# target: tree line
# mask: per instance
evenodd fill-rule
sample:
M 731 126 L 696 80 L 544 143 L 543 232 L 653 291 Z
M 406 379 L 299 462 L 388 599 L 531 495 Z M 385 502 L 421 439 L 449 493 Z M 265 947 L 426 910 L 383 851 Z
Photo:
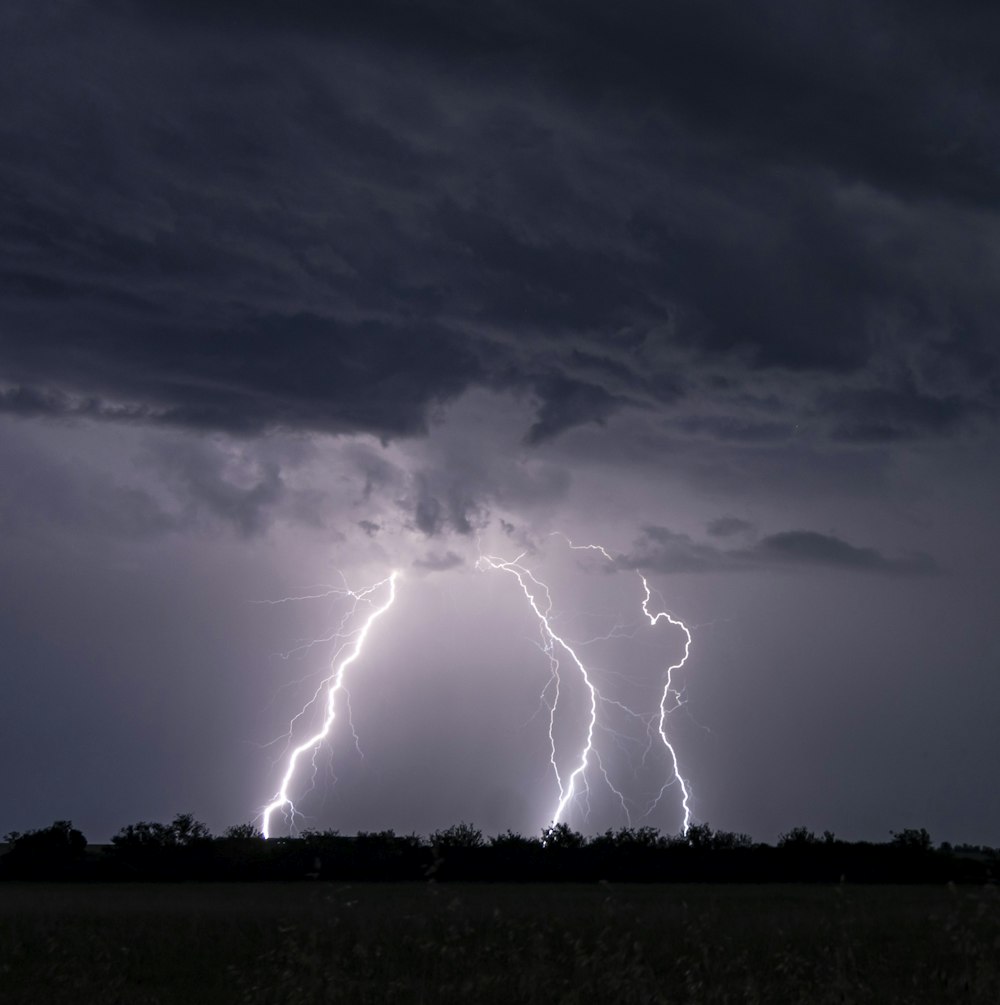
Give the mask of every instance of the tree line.
M 971 845 L 934 845 L 926 829 L 907 829 L 892 833 L 888 842 L 843 841 L 827 830 L 821 837 L 801 826 L 782 835 L 775 846 L 753 841 L 749 835 L 714 830 L 706 823 L 692 826 L 682 835 L 664 835 L 652 827 L 626 828 L 586 837 L 562 823 L 546 829 L 536 838 L 509 832 L 488 837 L 472 824 L 460 823 L 424 837 L 390 830 L 343 835 L 334 830 L 304 831 L 293 837 L 264 838 L 253 824 L 234 825 L 216 837 L 190 814 L 178 814 L 170 824 L 141 822 L 124 826 L 107 845 L 89 845 L 84 835 L 68 821 L 57 821 L 45 829 L 7 833 L 0 861 L 0 880 L 197 880 L 486 881 L 731 882 L 994 883 L 1000 874 L 1000 849 Z

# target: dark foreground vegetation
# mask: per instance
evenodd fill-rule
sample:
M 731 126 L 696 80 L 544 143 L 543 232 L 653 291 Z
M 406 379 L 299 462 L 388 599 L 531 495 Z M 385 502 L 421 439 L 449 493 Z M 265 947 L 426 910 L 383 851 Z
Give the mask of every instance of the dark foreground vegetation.
M 488 838 L 472 825 L 460 824 L 424 837 L 387 831 L 346 836 L 330 830 L 265 841 L 252 825 L 237 825 L 216 838 L 189 814 L 180 814 L 169 824 L 141 822 L 124 827 L 107 846 L 89 846 L 84 835 L 65 820 L 41 830 L 6 835 L 6 852 L 0 856 L 0 879 L 123 881 L 176 880 L 246 881 L 251 880 L 415 881 L 590 882 L 808 882 L 982 884 L 994 882 L 1000 867 L 1000 850 L 974 846 L 933 845 L 925 830 L 902 830 L 883 843 L 841 841 L 829 832 L 820 837 L 801 827 L 782 836 L 776 846 L 753 842 L 747 835 L 712 831 L 707 824 L 693 826 L 683 835 L 668 838 L 651 828 L 627 829 L 586 837 L 561 824 L 534 839 L 510 832 Z
M 488 838 L 466 823 L 430 835 L 316 832 L 266 841 L 248 824 L 215 837 L 189 814 L 168 824 L 140 823 L 124 827 L 107 846 L 93 846 L 68 822 L 6 838 L 0 872 L 0 1000 L 4 1005 L 94 1002 L 104 1005 L 339 1002 L 614 1003 L 991 1003 L 1000 1002 L 1000 892 L 994 882 L 1000 857 L 994 848 L 938 846 L 921 830 L 902 830 L 885 843 L 847 842 L 797 828 L 772 847 L 702 825 L 674 838 L 649 829 L 622 830 L 586 838 L 561 825 L 534 839 L 511 833 Z
M 211 1003 L 512 1003 L 691 1003 L 885 1003 L 994 1005 L 1000 998 L 1000 904 L 995 887 L 824 885 L 575 884 L 303 883 L 10 883 L 0 884 L 0 999 L 7 1005 L 98 1002 L 104 1005 L 207 1005 Z

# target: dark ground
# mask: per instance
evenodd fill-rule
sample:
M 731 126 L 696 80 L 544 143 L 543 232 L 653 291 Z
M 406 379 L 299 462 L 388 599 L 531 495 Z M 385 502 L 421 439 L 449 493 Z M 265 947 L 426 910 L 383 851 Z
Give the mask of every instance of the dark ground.
M 805 886 L 418 884 L 6 884 L 0 885 L 0 1000 L 4 1003 L 77 1003 L 348 1002 L 839 1002 L 1000 1002 L 1000 892 L 995 888 Z

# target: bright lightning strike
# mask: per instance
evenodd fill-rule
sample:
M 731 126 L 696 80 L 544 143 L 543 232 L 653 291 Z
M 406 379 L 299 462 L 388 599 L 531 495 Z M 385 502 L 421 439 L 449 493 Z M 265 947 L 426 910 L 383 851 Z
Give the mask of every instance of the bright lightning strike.
M 552 623 L 552 600 L 548 586 L 542 582 L 523 564 L 524 553 L 510 561 L 489 555 L 480 555 L 478 568 L 504 571 L 516 579 L 538 621 L 542 636 L 542 647 L 550 662 L 551 675 L 540 696 L 549 709 L 549 727 L 550 759 L 560 796 L 552 815 L 552 826 L 559 824 L 576 796 L 589 797 L 588 770 L 593 759 L 608 787 L 620 803 L 631 826 L 632 819 L 625 796 L 613 782 L 595 744 L 595 731 L 605 731 L 621 742 L 616 733 L 599 722 L 599 712 L 602 707 L 612 706 L 632 717 L 646 723 L 650 745 L 654 742 L 654 727 L 667 753 L 671 768 L 670 774 L 642 816 L 647 817 L 659 804 L 668 787 L 677 781 L 682 794 L 682 832 L 687 833 L 691 822 L 691 784 L 682 776 L 676 750 L 667 733 L 667 717 L 684 703 L 682 693 L 674 685 L 674 673 L 682 668 L 689 658 L 692 641 L 691 633 L 683 622 L 666 611 L 650 612 L 651 592 L 645 577 L 639 574 L 645 594 L 640 606 L 652 627 L 662 619 L 683 631 L 685 642 L 681 659 L 667 668 L 657 714 L 645 715 L 601 694 L 593 675 L 584 663 L 573 645 L 554 630 Z M 555 723 L 561 688 L 559 652 L 565 654 L 575 667 L 589 697 L 585 741 L 575 758 L 575 768 L 564 782 L 558 767 Z M 612 562 L 612 556 L 600 545 L 576 545 L 565 535 L 555 531 L 575 551 L 596 551 Z
M 346 672 L 359 658 L 373 624 L 393 605 L 396 597 L 396 581 L 399 573 L 393 571 L 390 576 L 363 590 L 346 592 L 354 601 L 354 605 L 342 623 L 342 629 L 363 602 L 373 607 L 361 627 L 353 633 L 353 644 L 348 645 L 349 652 L 343 659 L 339 659 L 342 648 L 334 659 L 330 674 L 321 684 L 311 700 L 316 700 L 325 689 L 325 712 L 321 727 L 317 732 L 291 750 L 278 792 L 262 812 L 262 831 L 265 838 L 271 835 L 271 818 L 274 813 L 287 807 L 287 814 L 294 820 L 295 809 L 290 792 L 300 758 L 309 751 L 314 754 L 330 734 L 336 717 L 338 693 L 343 690 Z M 387 593 L 386 599 L 376 607 L 371 597 L 383 591 Z M 299 716 L 292 719 L 291 728 Z
M 690 654 L 692 639 L 690 631 L 684 623 L 666 611 L 651 613 L 648 606 L 651 599 L 651 592 L 645 577 L 639 573 L 645 593 L 642 603 L 642 610 L 654 627 L 662 617 L 672 625 L 682 629 L 685 639 L 684 650 L 681 659 L 667 668 L 659 708 L 658 731 L 664 745 L 669 753 L 674 775 L 681 789 L 683 814 L 682 833 L 686 834 L 690 824 L 691 815 L 690 804 L 690 786 L 681 774 L 675 749 L 667 735 L 666 728 L 666 720 L 669 713 L 684 704 L 681 692 L 674 688 L 672 679 L 674 671 L 681 669 L 687 661 Z M 667 710 L 667 701 L 672 698 L 674 702 L 673 708 Z M 659 799 L 667 787 L 668 781 L 661 790 Z
M 543 648 L 549 658 L 555 685 L 555 695 L 550 707 L 549 735 L 552 763 L 559 790 L 559 800 L 552 817 L 553 826 L 559 823 L 568 805 L 576 793 L 578 784 L 585 792 L 586 788 L 585 776 L 593 746 L 593 736 L 597 721 L 598 692 L 587 669 L 571 646 L 553 630 L 550 619 L 552 603 L 548 588 L 521 564 L 522 554 L 512 561 L 507 561 L 491 556 L 481 556 L 478 564 L 481 569 L 489 568 L 508 572 L 516 578 L 532 610 L 539 620 L 544 639 Z M 579 755 L 577 765 L 564 784 L 557 765 L 554 727 L 555 713 L 559 697 L 559 662 L 555 647 L 565 652 L 578 669 L 589 695 L 589 713 L 585 743 Z M 539 606 L 538 594 L 544 596 L 544 602 Z

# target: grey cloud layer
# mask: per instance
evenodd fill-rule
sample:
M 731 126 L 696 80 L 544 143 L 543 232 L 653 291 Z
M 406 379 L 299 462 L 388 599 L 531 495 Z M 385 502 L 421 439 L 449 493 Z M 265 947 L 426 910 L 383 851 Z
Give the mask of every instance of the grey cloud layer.
M 617 557 L 618 567 L 650 570 L 667 573 L 731 571 L 788 568 L 814 566 L 852 571 L 904 576 L 935 574 L 940 571 L 934 559 L 922 552 L 896 558 L 888 557 L 875 548 L 856 546 L 836 536 L 807 530 L 783 531 L 764 536 L 748 546 L 726 548 L 693 540 L 690 536 L 659 526 L 647 526 L 629 554 Z M 709 525 L 709 533 L 715 536 L 751 532 L 751 526 L 746 521 L 721 519 Z
M 675 427 L 686 435 L 761 443 L 804 418 L 835 442 L 865 444 L 954 434 L 971 417 L 993 412 L 997 398 L 995 249 L 1000 231 L 992 200 L 999 184 L 993 55 L 983 39 L 996 36 L 997 14 L 971 5 L 940 15 L 932 4 L 795 5 L 599 4 L 164 4 L 123 2 L 108 7 L 8 8 L 0 56 L 0 222 L 0 409 L 26 415 L 56 414 L 252 433 L 276 427 L 399 436 L 425 432 L 430 410 L 473 386 L 512 391 L 536 403 L 526 442 L 538 445 L 581 423 L 605 421 L 623 408 L 692 410 Z M 798 383 L 770 412 L 749 404 L 774 377 Z M 423 529 L 463 519 L 460 499 L 445 512 L 416 508 Z

